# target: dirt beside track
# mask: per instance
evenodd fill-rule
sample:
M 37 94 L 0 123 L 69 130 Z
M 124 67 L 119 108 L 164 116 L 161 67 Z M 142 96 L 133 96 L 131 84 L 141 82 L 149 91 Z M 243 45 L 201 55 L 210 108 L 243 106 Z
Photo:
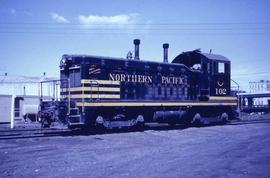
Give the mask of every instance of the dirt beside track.
M 232 124 L 221 126 L 214 126 L 198 128 L 189 128 L 174 130 L 147 130 L 143 132 L 134 132 L 114 133 L 91 135 L 67 135 L 47 137 L 29 138 L 5 140 L 0 140 L 0 173 L 1 177 L 270 177 L 270 120 L 265 120 L 260 122 L 236 124 Z

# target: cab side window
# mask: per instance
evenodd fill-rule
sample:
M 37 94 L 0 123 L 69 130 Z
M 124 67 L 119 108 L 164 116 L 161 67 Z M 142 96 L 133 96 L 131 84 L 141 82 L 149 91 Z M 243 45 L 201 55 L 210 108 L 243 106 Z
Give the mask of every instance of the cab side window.
M 223 62 L 219 62 L 215 61 L 213 64 L 214 69 L 213 72 L 215 74 L 229 74 L 230 72 L 230 64 L 228 63 Z
M 225 73 L 225 64 L 222 62 L 218 62 L 218 73 Z
M 191 69 L 196 70 L 201 70 L 201 64 L 194 64 L 191 68 Z

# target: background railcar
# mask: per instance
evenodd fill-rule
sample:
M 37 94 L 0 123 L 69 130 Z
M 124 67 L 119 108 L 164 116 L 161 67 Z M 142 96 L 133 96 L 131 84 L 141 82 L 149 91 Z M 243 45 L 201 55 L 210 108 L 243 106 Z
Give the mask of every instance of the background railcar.
M 62 101 L 66 101 L 66 114 L 65 119 L 70 127 L 83 126 L 100 126 L 108 128 L 140 125 L 146 122 L 165 122 L 170 124 L 198 122 L 208 122 L 217 120 L 226 120 L 233 115 L 233 110 L 237 103 L 236 98 L 230 96 L 230 61 L 225 57 L 218 55 L 202 53 L 198 50 L 183 53 L 179 55 L 170 63 L 167 62 L 169 44 L 164 44 L 164 62 L 153 62 L 139 59 L 139 40 L 134 40 L 135 48 L 135 55 L 134 60 L 121 58 L 116 58 L 82 55 L 63 55 L 60 66 L 61 91 Z

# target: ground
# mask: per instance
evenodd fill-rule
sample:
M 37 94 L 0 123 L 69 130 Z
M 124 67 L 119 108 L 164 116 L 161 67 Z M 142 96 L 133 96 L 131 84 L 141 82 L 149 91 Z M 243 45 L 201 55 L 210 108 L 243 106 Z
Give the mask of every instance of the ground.
M 259 122 L 245 122 L 237 124 L 232 124 L 220 126 L 211 126 L 198 128 L 194 127 L 173 129 L 166 130 L 154 129 L 138 132 L 114 132 L 105 134 L 69 135 L 59 135 L 48 137 L 38 137 L 4 140 L 0 140 L 0 173 L 1 177 L 118 177 L 208 177 L 270 177 L 270 120 L 266 120 Z

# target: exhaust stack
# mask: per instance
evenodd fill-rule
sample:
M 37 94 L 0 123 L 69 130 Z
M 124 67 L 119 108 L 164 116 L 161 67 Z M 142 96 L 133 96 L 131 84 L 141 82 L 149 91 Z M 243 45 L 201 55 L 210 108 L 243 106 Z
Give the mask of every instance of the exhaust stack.
M 168 43 L 164 43 L 163 46 L 164 51 L 163 49 L 164 55 L 163 62 L 166 63 L 168 63 L 168 52 L 169 44 Z
M 139 48 L 140 40 L 138 39 L 134 39 L 135 50 L 135 54 L 134 59 L 136 60 L 140 60 L 139 55 Z

